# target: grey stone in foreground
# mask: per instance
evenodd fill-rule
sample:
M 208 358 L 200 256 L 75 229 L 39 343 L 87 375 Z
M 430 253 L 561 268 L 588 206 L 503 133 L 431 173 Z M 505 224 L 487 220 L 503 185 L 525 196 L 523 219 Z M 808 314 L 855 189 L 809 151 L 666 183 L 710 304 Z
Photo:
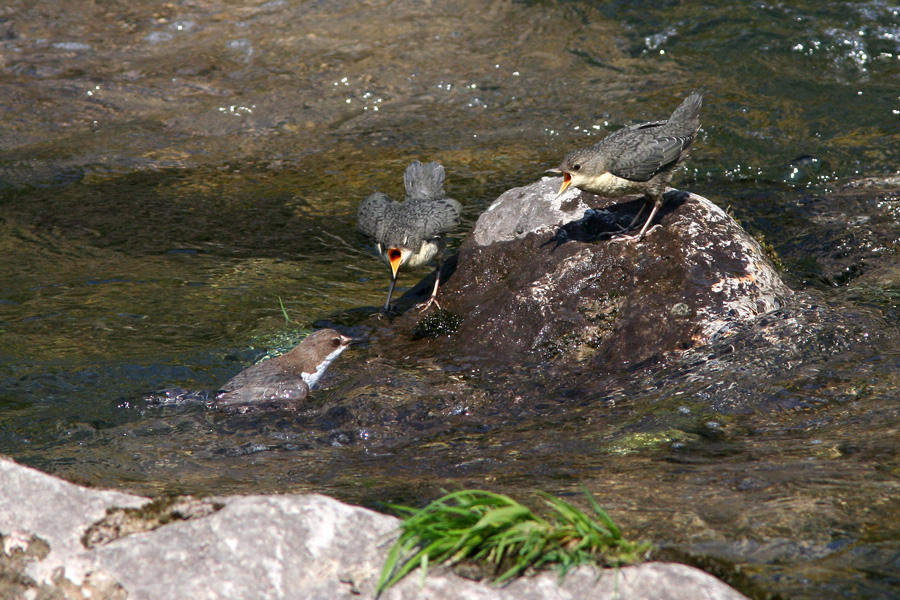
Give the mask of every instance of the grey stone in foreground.
M 84 488 L 0 458 L 0 534 L 3 540 L 0 568 L 0 598 L 35 598 L 161 600 L 186 599 L 280 599 L 327 600 L 373 598 L 379 573 L 398 524 L 397 519 L 318 495 L 244 496 L 215 499 L 215 510 L 194 512 L 149 531 L 124 535 L 95 536 L 91 549 L 81 543 L 88 531 L 96 532 L 108 509 L 113 512 L 100 528 L 107 532 L 125 530 L 116 508 L 143 508 L 124 512 L 136 518 L 148 518 L 148 499 L 121 493 Z M 569 574 L 561 586 L 555 573 L 520 579 L 499 590 L 443 571 L 433 570 L 424 581 L 415 573 L 381 596 L 385 599 L 459 600 L 678 599 L 738 600 L 746 597 L 702 571 L 679 564 L 651 563 L 644 565 L 600 572 L 585 567 Z

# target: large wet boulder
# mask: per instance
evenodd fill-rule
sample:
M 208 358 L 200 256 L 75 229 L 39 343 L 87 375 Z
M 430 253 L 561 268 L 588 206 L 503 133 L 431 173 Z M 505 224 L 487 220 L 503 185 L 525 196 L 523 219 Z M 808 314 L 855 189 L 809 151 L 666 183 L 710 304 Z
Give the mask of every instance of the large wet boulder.
M 0 457 L 0 598 L 43 598 L 109 600 L 142 599 L 147 600 L 276 598 L 286 600 L 373 598 L 380 571 L 399 523 L 398 519 L 317 495 L 234 496 L 207 500 L 189 498 L 155 501 L 127 494 L 83 488 Z M 638 566 L 602 571 L 584 568 L 573 571 L 560 586 L 555 572 L 515 581 L 501 590 L 436 569 L 423 581 L 414 573 L 380 596 L 386 600 L 419 599 L 549 600 L 627 598 L 634 600 L 654 598 L 740 600 L 746 597 L 709 575 L 692 567 L 668 563 L 650 563 Z
M 460 318 L 453 338 L 470 353 L 542 357 L 565 356 L 570 361 L 586 361 L 606 372 L 625 369 L 636 363 L 702 344 L 731 323 L 739 322 L 779 308 L 791 294 L 761 245 L 715 204 L 698 195 L 670 190 L 656 226 L 639 242 L 616 239 L 611 234 L 630 222 L 644 201 L 641 197 L 611 201 L 574 189 L 557 198 L 560 178 L 544 178 L 536 183 L 504 192 L 479 218 L 474 230 L 461 246 L 455 269 L 442 288 L 439 299 L 443 307 Z

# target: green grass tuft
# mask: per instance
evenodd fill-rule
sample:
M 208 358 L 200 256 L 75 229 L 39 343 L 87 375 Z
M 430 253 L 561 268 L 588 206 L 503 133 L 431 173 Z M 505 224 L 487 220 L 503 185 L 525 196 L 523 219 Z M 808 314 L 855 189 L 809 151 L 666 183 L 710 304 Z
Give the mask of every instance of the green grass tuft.
M 570 503 L 544 493 L 538 493 L 548 509 L 544 518 L 508 496 L 480 490 L 463 490 L 448 494 L 421 509 L 395 505 L 389 506 L 405 517 L 400 526 L 401 534 L 389 554 L 378 582 L 377 595 L 392 586 L 417 567 L 421 567 L 423 579 L 430 564 L 456 564 L 463 560 L 487 563 L 492 570 L 494 582 L 500 584 L 531 569 L 550 567 L 558 569 L 561 579 L 571 569 L 580 565 L 618 566 L 640 562 L 645 558 L 650 548 L 649 543 L 636 543 L 624 539 L 620 530 L 589 493 L 583 489 L 593 511 L 591 516 Z
M 280 307 L 283 315 L 287 324 L 292 322 L 289 316 L 280 296 L 278 298 Z

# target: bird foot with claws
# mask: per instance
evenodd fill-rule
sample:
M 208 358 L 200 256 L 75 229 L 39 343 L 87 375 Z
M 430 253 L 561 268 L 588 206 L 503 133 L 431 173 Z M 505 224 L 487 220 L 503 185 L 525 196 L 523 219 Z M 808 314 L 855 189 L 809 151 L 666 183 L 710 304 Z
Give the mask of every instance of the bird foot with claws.
M 626 235 L 627 230 L 624 232 L 615 234 L 610 238 L 610 242 L 638 242 L 658 228 L 662 226 L 661 224 L 657 224 L 645 231 L 643 230 L 635 235 Z
M 429 308 L 433 305 L 437 307 L 438 310 L 442 310 L 441 306 L 436 299 L 436 297 L 431 297 L 424 306 L 419 309 L 419 313 L 423 313 Z

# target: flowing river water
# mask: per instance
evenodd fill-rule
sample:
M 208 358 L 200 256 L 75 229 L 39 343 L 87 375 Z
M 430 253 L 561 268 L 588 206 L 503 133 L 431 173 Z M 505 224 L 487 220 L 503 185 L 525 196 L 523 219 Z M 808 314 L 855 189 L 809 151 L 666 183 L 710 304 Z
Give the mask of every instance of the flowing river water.
M 10 1 L 0 8 L 0 454 L 75 481 L 148 494 L 185 492 L 201 494 L 316 491 L 376 508 L 386 501 L 422 502 L 457 484 L 526 495 L 533 488 L 576 498 L 583 483 L 631 534 L 694 556 L 709 556 L 759 598 L 892 598 L 900 594 L 900 367 L 898 242 L 900 238 L 900 7 L 886 2 L 604 2 L 222 1 Z M 499 414 L 440 435 L 371 442 L 363 430 L 348 438 L 326 422 L 312 443 L 292 443 L 302 425 L 282 418 L 235 423 L 200 406 L 176 410 L 136 410 L 137 399 L 160 388 L 214 388 L 267 351 L 290 348 L 313 323 L 360 324 L 384 302 L 389 272 L 354 228 L 358 202 L 376 188 L 397 197 L 410 159 L 439 160 L 447 169 L 447 191 L 464 204 L 464 222 L 453 248 L 499 192 L 534 181 L 572 148 L 588 144 L 632 119 L 662 119 L 695 88 L 705 93 L 701 132 L 694 154 L 673 183 L 714 200 L 772 247 L 807 310 L 829 315 L 814 332 L 788 313 L 771 315 L 771 337 L 795 352 L 793 361 L 771 361 L 738 335 L 730 347 L 695 356 L 696 365 L 647 365 L 609 389 L 548 393 L 524 372 L 520 403 L 534 409 L 535 418 Z M 340 397 L 340 358 L 324 380 L 323 397 Z M 425 273 L 409 272 L 399 282 L 410 287 Z

